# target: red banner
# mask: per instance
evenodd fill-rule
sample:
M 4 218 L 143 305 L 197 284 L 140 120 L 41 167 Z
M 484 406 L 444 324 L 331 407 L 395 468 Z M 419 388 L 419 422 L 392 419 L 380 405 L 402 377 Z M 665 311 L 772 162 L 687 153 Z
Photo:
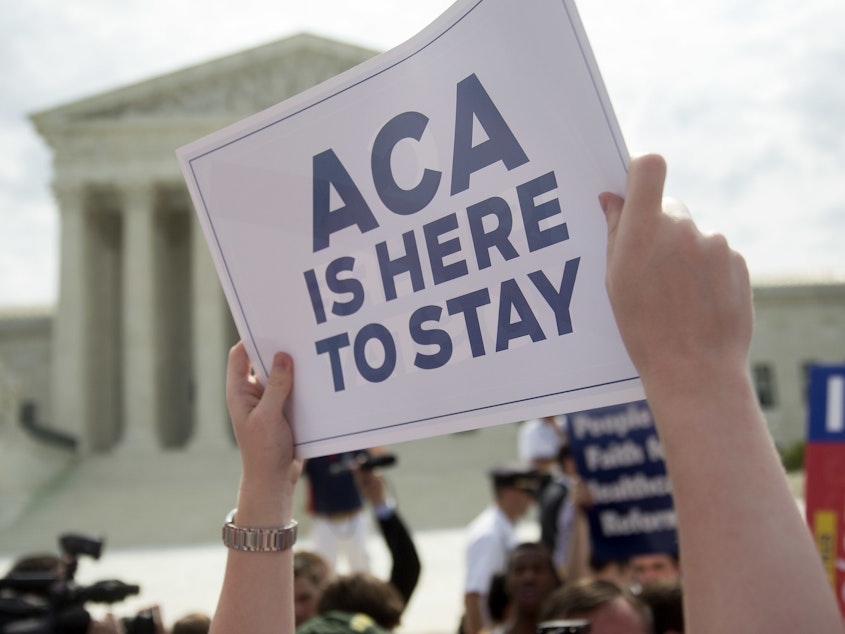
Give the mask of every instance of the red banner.
M 806 514 L 808 523 L 812 530 L 828 577 L 836 593 L 841 612 L 845 618 L 845 444 L 835 443 L 809 443 L 805 455 L 806 485 Z
M 806 499 L 806 517 L 815 539 L 828 577 L 835 592 L 841 613 L 845 619 L 845 366 L 813 366 L 810 372 L 808 440 L 805 453 Z

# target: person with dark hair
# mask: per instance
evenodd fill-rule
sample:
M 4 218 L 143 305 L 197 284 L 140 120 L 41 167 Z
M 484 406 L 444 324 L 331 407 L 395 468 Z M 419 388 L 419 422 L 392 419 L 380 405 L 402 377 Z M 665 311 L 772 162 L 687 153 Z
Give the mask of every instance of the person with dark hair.
M 675 552 L 651 552 L 634 555 L 629 559 L 630 573 L 632 581 L 642 587 L 659 580 L 678 580 L 681 576 L 681 567 L 679 555 Z
M 586 576 L 593 578 L 612 582 L 618 585 L 626 587 L 630 585 L 629 559 L 604 559 L 591 554 L 589 561 L 589 572 Z
M 653 620 L 653 628 L 654 634 L 684 634 L 685 628 L 683 610 L 683 592 L 681 583 L 679 579 L 659 579 L 651 582 L 644 586 L 638 596 L 650 609 Z
M 560 580 L 548 550 L 543 544 L 535 542 L 526 542 L 516 546 L 510 553 L 504 579 L 505 590 L 509 599 L 509 614 L 507 620 L 498 627 L 491 630 L 491 634 L 535 634 L 542 606 L 550 594 L 560 586 Z
M 362 625 L 366 631 L 377 631 L 371 624 L 389 632 L 399 625 L 405 605 L 399 593 L 393 585 L 379 579 L 368 573 L 356 573 L 338 577 L 331 581 L 323 592 L 318 605 L 318 614 L 303 625 L 297 630 L 298 634 L 339 634 L 346 632 L 353 634 L 361 631 Z
M 45 573 L 60 576 L 64 565 L 60 556 L 52 553 L 42 553 L 32 553 L 20 556 L 13 562 L 7 574 L 9 575 L 25 573 Z
M 490 625 L 490 618 L 486 610 L 487 594 L 494 574 L 505 570 L 509 552 L 517 543 L 515 524 L 532 506 L 547 480 L 545 476 L 535 469 L 520 466 L 496 468 L 490 474 L 493 491 L 493 502 L 471 522 L 467 529 L 466 568 L 464 591 L 464 616 L 462 624 L 462 634 L 477 634 L 482 628 Z
M 631 592 L 609 581 L 597 579 L 582 579 L 565 586 L 551 595 L 545 605 L 541 617 L 542 622 L 569 619 L 584 619 L 590 623 L 590 634 L 651 634 L 651 617 L 647 606 L 636 598 Z
M 763 632 L 775 634 L 842 632 L 841 615 L 814 542 L 795 503 L 763 417 L 747 369 L 753 319 L 750 282 L 744 260 L 729 248 L 723 236 L 703 236 L 690 219 L 664 213 L 662 205 L 666 167 L 662 157 L 651 155 L 630 161 L 626 199 L 607 192 L 598 196 L 607 224 L 607 292 L 622 340 L 640 377 L 660 436 L 673 489 L 681 555 L 684 562 L 685 616 L 688 630 L 699 632 Z M 293 385 L 293 361 L 289 354 L 277 352 L 265 386 L 256 382 L 242 341 L 231 349 L 227 372 L 227 403 L 242 460 L 237 512 L 224 524 L 224 543 L 230 548 L 220 597 L 210 634 L 290 634 L 294 631 L 292 555 L 297 525 L 292 521 L 294 494 L 302 463 L 295 458 L 292 430 L 283 413 Z M 261 536 L 259 548 L 244 549 L 242 536 Z

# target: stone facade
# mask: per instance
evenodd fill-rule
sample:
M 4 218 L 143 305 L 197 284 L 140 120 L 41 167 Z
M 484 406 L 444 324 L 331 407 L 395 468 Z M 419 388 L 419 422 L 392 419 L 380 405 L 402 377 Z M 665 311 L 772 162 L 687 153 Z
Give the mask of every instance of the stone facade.
M 754 284 L 755 327 L 750 354 L 750 369 L 755 380 L 759 398 L 773 436 L 780 445 L 785 446 L 803 439 L 806 435 L 808 366 L 815 363 L 845 364 L 845 283 L 833 281 L 826 283 L 817 281 L 800 283 Z
M 50 401 L 62 406 L 52 425 L 78 439 L 82 453 L 107 451 L 119 446 L 126 449 L 174 448 L 231 444 L 223 391 L 227 349 L 238 339 L 174 154 L 176 148 L 292 96 L 371 57 L 375 52 L 308 35 L 301 35 L 34 115 L 32 119 L 54 153 L 54 189 L 61 217 L 60 287 L 52 340 L 53 356 Z
M 10 524 L 26 506 L 32 494 L 51 481 L 73 462 L 75 455 L 68 447 L 36 440 L 33 435 L 42 425 L 45 416 L 51 416 L 48 387 L 50 372 L 50 337 L 51 315 L 46 310 L 8 310 L 0 314 L 0 528 Z M 30 426 L 31 432 L 24 431 L 24 422 Z
M 53 309 L 45 307 L 37 308 L 17 308 L 0 310 L 0 365 L 5 368 L 8 383 L 15 385 L 15 408 L 28 404 L 33 408 L 35 416 L 41 420 L 51 420 L 53 416 L 52 404 L 49 395 L 52 356 L 51 352 L 52 336 Z M 18 418 L 19 413 L 16 409 L 13 417 Z M 8 410 L 10 406 L 7 402 L 7 415 L 12 415 Z
M 60 297 L 54 313 L 0 315 L 0 359 L 17 382 L 19 401 L 33 403 L 38 421 L 77 441 L 77 453 L 224 446 L 232 443 L 224 401 L 226 353 L 237 337 L 174 154 L 176 148 L 282 100 L 369 58 L 375 52 L 307 35 L 298 35 L 272 44 L 36 114 L 31 118 L 54 152 L 54 189 L 61 219 Z M 845 361 L 845 284 L 838 282 L 755 286 L 756 327 L 750 365 L 774 436 L 780 444 L 788 444 L 804 436 L 804 367 L 811 361 Z M 0 430 L 4 445 L 12 438 L 7 425 Z

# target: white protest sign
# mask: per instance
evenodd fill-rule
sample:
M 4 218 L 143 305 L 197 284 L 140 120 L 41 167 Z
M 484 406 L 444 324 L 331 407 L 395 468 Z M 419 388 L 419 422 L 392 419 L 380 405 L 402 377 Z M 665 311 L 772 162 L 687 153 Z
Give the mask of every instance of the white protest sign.
M 289 412 L 300 457 L 306 457 L 642 399 L 640 381 L 621 343 L 604 288 L 606 224 L 596 198 L 602 190 L 623 194 L 628 155 L 575 6 L 562 0 L 463 0 L 410 41 L 308 91 L 177 151 L 236 324 L 261 381 L 265 378 L 276 350 L 291 352 L 296 370 L 295 393 Z

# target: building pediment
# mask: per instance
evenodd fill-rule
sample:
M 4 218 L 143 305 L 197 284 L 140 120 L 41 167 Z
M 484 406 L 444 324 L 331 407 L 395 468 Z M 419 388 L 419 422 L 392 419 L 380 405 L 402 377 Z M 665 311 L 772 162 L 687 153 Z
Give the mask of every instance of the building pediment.
M 74 128 L 113 123 L 125 126 L 133 123 L 175 121 L 196 117 L 226 121 L 234 121 L 273 105 L 356 65 L 375 55 L 374 51 L 309 34 L 298 34 L 272 43 L 107 92 L 34 114 L 32 118 L 41 133 L 49 139 L 52 134 Z

